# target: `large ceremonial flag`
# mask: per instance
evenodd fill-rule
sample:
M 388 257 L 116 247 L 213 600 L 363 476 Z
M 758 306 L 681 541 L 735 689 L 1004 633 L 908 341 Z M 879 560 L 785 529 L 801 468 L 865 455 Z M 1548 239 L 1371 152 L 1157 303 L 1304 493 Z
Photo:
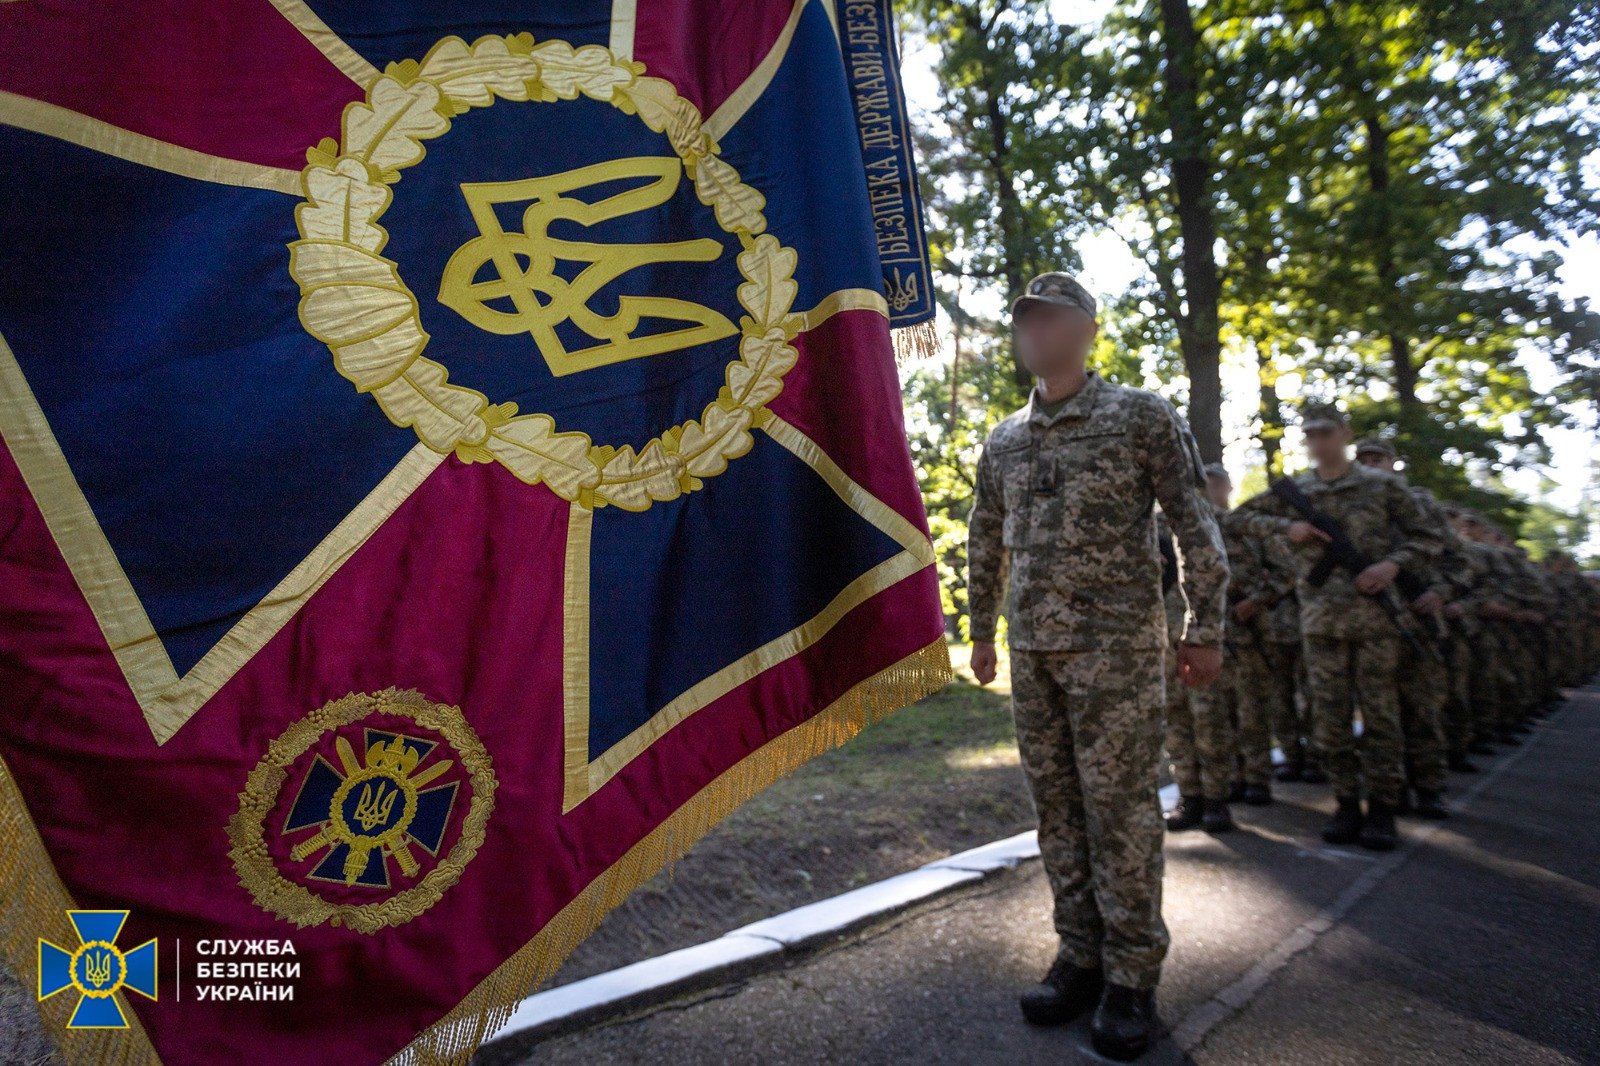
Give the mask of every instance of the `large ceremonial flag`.
M 333 0 L 22 0 L 0 3 L 0 947 L 69 1061 L 458 1062 L 627 894 L 768 781 L 948 679 L 932 551 L 904 434 L 889 322 L 925 322 L 932 308 L 886 3 L 761 0 L 409 0 L 380 4 Z

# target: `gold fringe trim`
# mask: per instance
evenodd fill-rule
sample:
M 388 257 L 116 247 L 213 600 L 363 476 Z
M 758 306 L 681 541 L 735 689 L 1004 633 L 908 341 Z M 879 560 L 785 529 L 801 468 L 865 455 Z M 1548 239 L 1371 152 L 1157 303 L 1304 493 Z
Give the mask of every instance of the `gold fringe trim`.
M 826 709 L 761 747 L 714 780 L 648 834 L 552 918 L 540 932 L 471 991 L 459 1004 L 389 1061 L 397 1066 L 467 1063 L 480 1044 L 507 1021 L 517 1005 L 553 975 L 571 951 L 597 927 L 602 918 L 743 803 L 811 759 L 850 740 L 865 727 L 943 687 L 953 677 L 946 644 L 941 638 L 855 686 Z M 77 906 L 57 875 L 13 777 L 0 758 L 0 952 L 24 988 L 36 985 L 37 939 L 42 937 L 62 945 L 75 944 L 76 933 L 65 913 Z M 66 1026 L 76 1002 L 64 993 L 37 1004 L 43 1027 L 66 1063 L 90 1066 L 142 1066 L 161 1062 L 137 1016 L 124 1002 L 128 1030 L 68 1030 Z
M 911 326 L 892 329 L 891 333 L 897 364 L 902 366 L 932 357 L 938 353 L 940 346 L 936 325 L 938 319 L 934 318 Z
M 390 1060 L 391 1066 L 466 1064 L 481 1043 L 508 1020 L 518 1004 L 552 976 L 571 951 L 597 927 L 602 918 L 669 863 L 682 856 L 706 832 L 750 798 L 811 759 L 848 741 L 865 727 L 943 687 L 952 677 L 947 645 L 941 638 L 858 684 L 823 711 L 762 746 L 716 778 L 647 835 L 552 918 L 538 934 L 488 976 L 451 1011 Z
M 65 912 L 78 907 L 58 877 L 16 783 L 4 761 L 0 757 L 0 954 L 23 987 L 37 994 L 37 940 L 42 937 L 68 949 L 78 944 L 77 934 Z M 65 1062 L 90 1066 L 138 1066 L 161 1063 L 146 1033 L 121 992 L 117 997 L 130 1026 L 126 1029 L 66 1029 L 78 998 L 68 990 L 36 1004 L 44 1031 Z

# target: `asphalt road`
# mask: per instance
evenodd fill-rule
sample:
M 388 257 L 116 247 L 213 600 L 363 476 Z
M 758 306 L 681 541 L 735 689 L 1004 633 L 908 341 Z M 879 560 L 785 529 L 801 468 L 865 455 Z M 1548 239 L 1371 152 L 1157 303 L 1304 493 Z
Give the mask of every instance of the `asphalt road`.
M 1436 828 L 1408 821 L 1406 845 L 1388 856 L 1324 846 L 1317 835 L 1330 805 L 1323 788 L 1279 786 L 1279 803 L 1264 809 L 1237 808 L 1241 830 L 1215 838 L 1192 833 L 1169 839 L 1164 911 L 1174 939 L 1159 996 L 1160 1015 L 1172 1032 L 1144 1061 L 1234 1064 L 1509 1063 L 1600 1063 L 1600 695 L 1590 689 L 1540 724 L 1528 743 L 1484 764 L 1485 773 L 1452 777 L 1461 809 Z M 524 1060 L 531 1063 L 763 1063 L 1094 1063 L 1083 1023 L 1057 1030 L 1030 1028 L 1016 1013 L 1015 991 L 1045 971 L 1054 951 L 1045 881 L 1036 861 L 753 978 L 540 1045 Z

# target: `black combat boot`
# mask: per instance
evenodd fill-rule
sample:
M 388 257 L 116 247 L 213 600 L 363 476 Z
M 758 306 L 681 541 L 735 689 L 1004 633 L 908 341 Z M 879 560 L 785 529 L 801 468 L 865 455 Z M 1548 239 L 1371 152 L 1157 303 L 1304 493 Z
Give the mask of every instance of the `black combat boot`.
M 1140 990 L 1108 982 L 1091 1023 L 1091 1040 L 1094 1048 L 1099 1054 L 1116 1061 L 1132 1061 L 1144 1053 L 1150 1044 L 1156 1024 L 1154 990 Z
M 1104 983 L 1103 970 L 1078 967 L 1058 958 L 1039 985 L 1026 990 L 1019 996 L 1019 1004 L 1026 1021 L 1038 1025 L 1059 1025 L 1070 1021 L 1096 1005 L 1101 995 Z
M 1203 823 L 1206 806 L 1203 796 L 1181 796 L 1178 805 L 1164 817 L 1167 830 L 1171 832 L 1178 832 L 1190 830 L 1200 827 Z
M 1520 746 L 1521 742 L 1512 729 L 1508 727 L 1498 731 L 1495 739 L 1496 743 L 1506 746 Z
M 1417 788 L 1416 793 L 1416 801 L 1414 811 L 1417 817 L 1429 820 L 1443 820 L 1448 818 L 1448 811 L 1442 804 L 1441 793 L 1436 790 Z
M 1296 754 L 1276 770 L 1274 776 L 1279 782 L 1292 783 L 1303 781 L 1304 759 L 1302 755 Z
M 1414 810 L 1411 799 L 1411 790 L 1408 785 L 1407 787 L 1402 788 L 1398 801 L 1392 809 L 1397 816 L 1403 816 L 1411 814 Z
M 1395 821 L 1394 808 L 1383 800 L 1371 798 L 1368 802 L 1366 815 L 1359 834 L 1359 842 L 1362 846 L 1371 850 L 1386 851 L 1394 849 L 1398 843 L 1398 831 Z
M 1227 801 L 1209 801 L 1205 802 L 1202 820 L 1202 826 L 1206 832 L 1215 834 L 1232 830 L 1235 826 Z
M 1244 797 L 1244 793 L 1247 786 L 1241 779 L 1232 783 L 1226 798 L 1226 802 L 1241 802 Z
M 1479 768 L 1468 759 L 1465 754 L 1451 754 L 1448 759 L 1448 767 L 1450 771 L 1458 773 L 1477 773 Z
M 1359 798 L 1354 796 L 1339 796 L 1337 800 L 1337 808 L 1331 820 L 1322 832 L 1322 839 L 1331 844 L 1354 844 L 1361 836 L 1363 821 Z
M 1272 803 L 1272 793 L 1269 785 L 1264 784 L 1251 784 L 1246 786 L 1242 801 L 1251 806 L 1264 806 Z
M 1467 747 L 1467 753 L 1472 754 L 1490 756 L 1496 753 L 1490 742 L 1492 738 L 1487 735 L 1479 734 L 1473 738 Z
M 1301 779 L 1304 783 L 1313 784 L 1324 784 L 1328 782 L 1328 778 L 1324 770 L 1316 763 L 1308 759 Z

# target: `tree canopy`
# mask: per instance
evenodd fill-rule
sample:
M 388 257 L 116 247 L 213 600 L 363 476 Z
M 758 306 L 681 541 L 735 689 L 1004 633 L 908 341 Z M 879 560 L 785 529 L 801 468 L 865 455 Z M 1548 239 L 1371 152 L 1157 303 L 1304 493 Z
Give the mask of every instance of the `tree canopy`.
M 907 30 L 927 43 L 940 93 L 920 142 L 941 300 L 956 340 L 950 363 L 917 368 L 908 389 L 915 449 L 933 512 L 956 555 L 977 449 L 991 423 L 1022 403 L 1031 381 L 1016 363 L 1002 309 L 1032 275 L 1047 269 L 1078 269 L 1085 240 L 1115 234 L 1140 268 L 1125 292 L 1105 293 L 1097 365 L 1111 378 L 1159 387 L 1184 408 L 1209 459 L 1248 436 L 1252 468 L 1280 471 L 1284 430 L 1294 417 L 1283 383 L 1292 375 L 1296 398 L 1341 401 L 1358 430 L 1394 438 L 1415 480 L 1487 512 L 1512 529 L 1581 532 L 1582 520 L 1507 491 L 1507 474 L 1548 463 L 1550 428 L 1594 424 L 1600 393 L 1600 311 L 1560 291 L 1561 246 L 1600 224 L 1600 2 L 1585 0 L 1305 0 L 1114 0 L 1101 20 L 1065 23 L 1062 5 L 1032 0 L 916 0 L 907 7 Z M 1223 395 L 1217 366 L 1251 383 L 1248 396 Z M 1252 412 L 1247 424 L 1224 421 L 1223 405 Z

